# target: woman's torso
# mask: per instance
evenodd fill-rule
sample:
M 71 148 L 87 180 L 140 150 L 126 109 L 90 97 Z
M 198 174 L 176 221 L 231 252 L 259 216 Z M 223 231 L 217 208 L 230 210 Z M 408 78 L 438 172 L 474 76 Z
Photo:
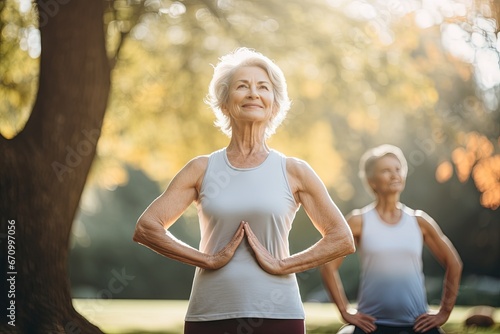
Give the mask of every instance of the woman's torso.
M 210 155 L 204 178 L 201 187 L 197 206 L 201 232 L 200 251 L 213 254 L 223 248 L 233 236 L 241 221 L 247 221 L 263 245 L 277 258 L 284 258 L 289 256 L 288 236 L 298 207 L 289 186 L 286 173 L 286 157 L 272 149 L 264 162 L 254 168 L 234 168 L 228 161 L 225 148 Z M 186 321 L 204 321 L 248 317 L 291 319 L 304 319 L 304 313 L 295 275 L 271 275 L 262 270 L 256 261 L 245 238 L 229 263 L 221 269 L 213 270 L 196 269 Z
M 399 326 L 412 325 L 417 317 L 427 311 L 427 305 L 422 268 L 422 256 L 423 238 L 420 228 L 412 210 L 403 206 L 400 221 L 395 224 L 388 224 L 381 219 L 373 205 L 365 208 L 362 214 L 362 232 L 359 245 L 359 250 L 361 265 L 361 280 L 358 309 L 361 312 L 374 316 L 379 324 Z

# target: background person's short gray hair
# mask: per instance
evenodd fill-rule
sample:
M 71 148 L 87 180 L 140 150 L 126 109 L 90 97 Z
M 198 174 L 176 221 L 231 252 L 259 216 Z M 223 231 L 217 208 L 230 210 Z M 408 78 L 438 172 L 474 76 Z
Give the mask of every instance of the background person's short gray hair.
M 286 117 L 291 105 L 291 102 L 288 96 L 286 80 L 282 70 L 271 60 L 267 57 L 256 51 L 248 48 L 239 48 L 234 51 L 220 58 L 218 63 L 214 68 L 214 74 L 209 85 L 208 94 L 204 100 L 212 109 L 216 117 L 214 124 L 225 134 L 229 137 L 232 135 L 231 122 L 230 118 L 222 112 L 222 106 L 228 101 L 230 84 L 235 71 L 240 67 L 254 66 L 262 68 L 268 74 L 273 88 L 275 108 L 277 108 L 276 115 L 270 121 L 265 132 L 265 139 L 269 138 Z
M 374 170 L 375 165 L 378 160 L 383 157 L 389 155 L 393 156 L 397 158 L 401 164 L 401 170 L 403 178 L 407 179 L 406 178 L 408 171 L 408 166 L 407 161 L 402 151 L 399 147 L 392 145 L 388 144 L 385 144 L 372 148 L 366 151 L 362 156 L 360 160 L 359 167 L 359 176 L 365 188 L 370 194 L 374 195 L 374 191 L 369 184 L 368 181 L 373 176 Z

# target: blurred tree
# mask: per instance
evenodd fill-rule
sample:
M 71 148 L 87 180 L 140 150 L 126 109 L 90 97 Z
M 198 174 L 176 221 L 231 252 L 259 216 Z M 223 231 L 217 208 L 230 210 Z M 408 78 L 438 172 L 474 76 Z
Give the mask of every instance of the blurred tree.
M 37 3 L 40 17 L 39 26 L 41 53 L 38 92 L 31 112 L 24 128 L 18 128 L 16 135 L 0 138 L 0 150 L 2 154 L 2 162 L 0 166 L 0 212 L 2 233 L 7 233 L 7 222 L 15 227 L 14 239 L 9 239 L 9 245 L 15 246 L 15 262 L 8 263 L 2 256 L 1 271 L 2 311 L 15 316 L 9 318 L 2 314 L 1 333 L 56 333 L 68 332 L 97 333 L 101 331 L 77 313 L 72 306 L 69 282 L 67 274 L 68 242 L 72 224 L 95 152 L 106 107 L 110 85 L 110 70 L 106 53 L 103 29 L 103 2 L 99 0 L 85 1 L 47 1 L 41 0 Z M 23 84 L 25 80 L 16 79 L 16 71 L 23 72 L 24 68 L 10 69 L 9 64 L 3 64 L 9 68 L 2 82 Z M 12 287 L 7 285 L 6 276 L 15 276 L 15 297 L 5 298 Z M 7 243 L 2 241 L 2 254 L 7 254 Z M 2 16 L 13 9 L 2 7 Z M 2 28 L 7 31 L 18 29 L 8 25 Z M 14 312 L 6 309 L 12 305 L 16 306 Z

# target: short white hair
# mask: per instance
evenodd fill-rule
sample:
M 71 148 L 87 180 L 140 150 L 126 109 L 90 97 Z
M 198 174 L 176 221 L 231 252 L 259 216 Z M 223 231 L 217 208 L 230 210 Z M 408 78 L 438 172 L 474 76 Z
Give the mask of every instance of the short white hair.
M 274 117 L 270 120 L 265 131 L 265 139 L 269 138 L 276 130 L 285 118 L 291 106 L 291 102 L 288 96 L 286 79 L 282 71 L 271 59 L 252 49 L 243 47 L 235 50 L 219 59 L 219 63 L 214 68 L 214 73 L 211 81 L 209 85 L 208 94 L 204 101 L 210 106 L 216 117 L 214 124 L 225 134 L 230 138 L 232 134 L 231 121 L 230 117 L 222 112 L 222 106 L 228 101 L 230 84 L 236 70 L 242 67 L 254 66 L 262 68 L 266 72 L 270 79 L 273 89 L 275 107 L 278 110 Z
M 392 145 L 388 144 L 384 144 L 379 146 L 372 148 L 366 151 L 362 156 L 360 160 L 359 167 L 359 176 L 365 188 L 370 194 L 374 194 L 373 190 L 369 184 L 369 180 L 373 177 L 375 166 L 377 161 L 384 157 L 388 155 L 393 156 L 398 159 L 401 165 L 401 170 L 403 178 L 406 179 L 408 171 L 408 166 L 407 161 L 402 151 L 399 147 Z

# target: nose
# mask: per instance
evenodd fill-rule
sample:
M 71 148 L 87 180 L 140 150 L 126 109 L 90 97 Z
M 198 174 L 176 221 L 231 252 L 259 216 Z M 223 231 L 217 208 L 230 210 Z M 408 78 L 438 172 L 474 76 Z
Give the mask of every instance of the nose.
M 252 85 L 249 87 L 248 96 L 251 98 L 256 99 L 254 98 L 259 98 L 259 96 L 258 91 L 256 86 Z

